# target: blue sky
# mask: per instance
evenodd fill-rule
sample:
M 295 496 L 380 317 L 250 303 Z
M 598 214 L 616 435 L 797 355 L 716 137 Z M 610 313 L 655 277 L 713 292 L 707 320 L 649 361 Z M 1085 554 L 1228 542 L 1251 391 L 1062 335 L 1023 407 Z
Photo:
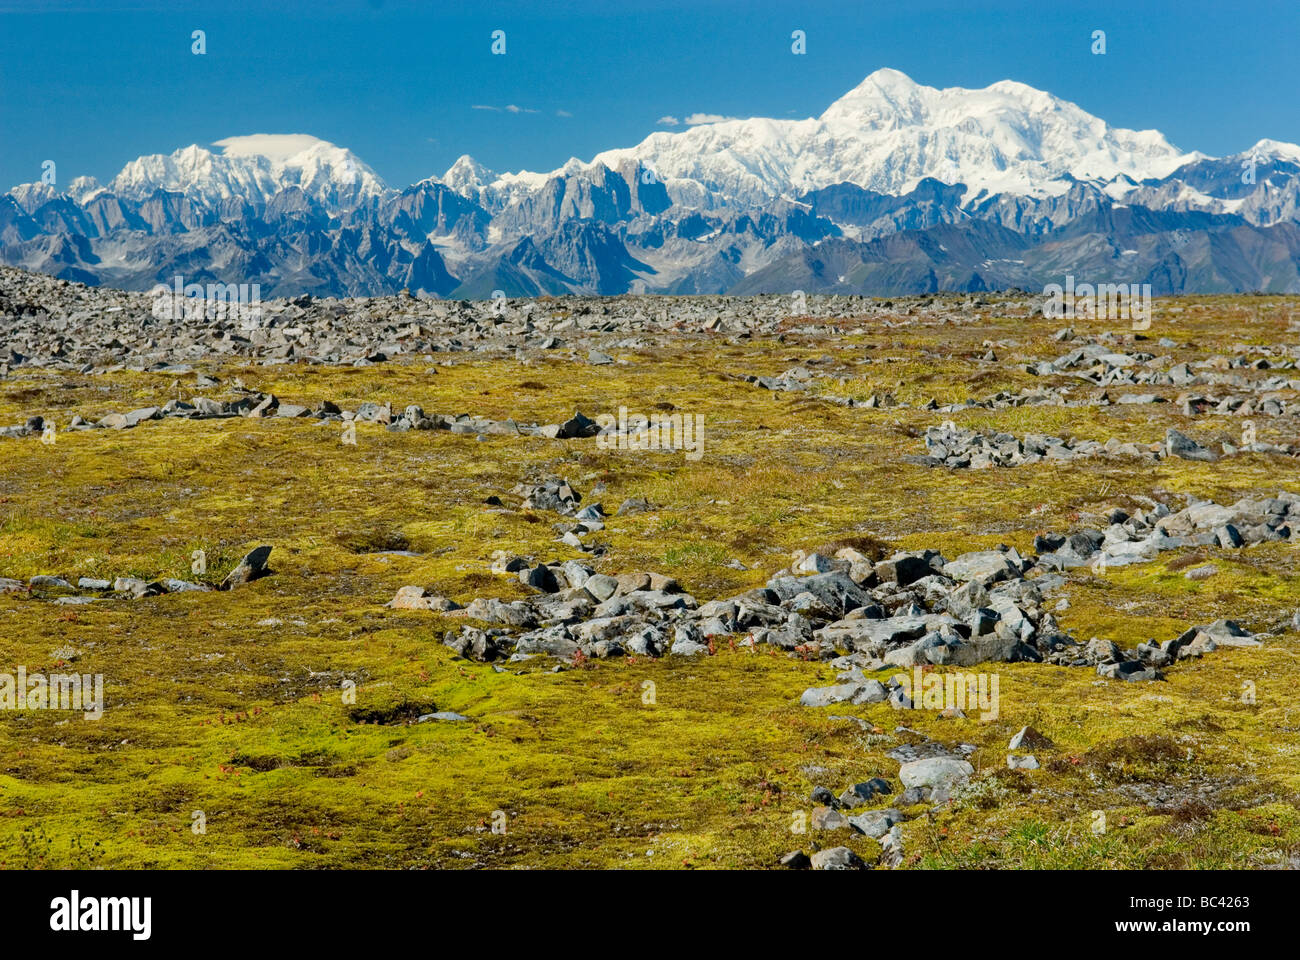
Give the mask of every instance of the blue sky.
M 647 0 L 420 3 L 391 0 L 326 0 L 314 3 L 85 3 L 0 0 L 0 188 L 39 178 L 42 160 L 56 160 L 60 185 L 81 173 L 108 179 L 135 156 L 251 133 L 309 133 L 350 148 L 395 187 L 441 173 L 463 152 L 498 170 L 551 170 L 573 155 L 586 159 L 603 149 L 637 143 L 666 115 L 812 117 L 878 67 L 895 67 L 928 85 L 980 87 L 1007 77 L 1050 91 L 1121 127 L 1160 129 L 1177 146 L 1217 155 L 1241 151 L 1263 137 L 1300 143 L 1300 4 L 1294 0 L 1243 5 L 1186 0 L 1175 2 L 894 2 L 732 2 Z M 790 35 L 795 28 L 807 32 L 807 55 L 792 56 Z M 1090 54 L 1090 33 L 1106 30 L 1107 55 Z M 506 30 L 506 56 L 491 55 L 491 32 Z M 207 55 L 191 54 L 191 31 L 206 31 Z

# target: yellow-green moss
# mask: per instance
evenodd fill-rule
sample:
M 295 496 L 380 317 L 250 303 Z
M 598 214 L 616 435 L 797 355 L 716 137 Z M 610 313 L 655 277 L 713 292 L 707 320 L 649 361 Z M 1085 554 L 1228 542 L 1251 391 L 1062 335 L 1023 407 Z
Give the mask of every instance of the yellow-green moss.
M 902 463 L 926 427 L 946 418 L 974 428 L 1152 442 L 1169 426 L 1229 440 L 1240 427 L 1233 417 L 1182 418 L 1175 405 L 1016 409 L 939 415 L 918 409 L 855 410 L 816 400 L 817 392 L 945 403 L 1038 385 L 1022 364 L 1063 354 L 1049 321 L 1002 315 L 996 303 L 976 325 L 869 326 L 834 344 L 798 336 L 738 345 L 713 337 L 615 354 L 630 363 L 588 368 L 558 357 L 531 363 L 458 357 L 451 367 L 416 358 L 360 369 L 212 364 L 210 373 L 295 401 L 420 403 L 426 411 L 545 422 L 666 403 L 706 419 L 704 458 L 598 450 L 592 442 L 358 429 L 356 447 L 342 445 L 337 427 L 281 421 L 148 422 L 128 432 L 59 433 L 55 444 L 0 440 L 0 575 L 193 577 L 189 556 L 202 548 L 215 581 L 253 544 L 271 543 L 273 576 L 227 593 L 185 594 L 64 608 L 24 596 L 0 596 L 1 670 L 54 668 L 59 647 L 75 648 L 77 671 L 104 674 L 109 708 L 99 722 L 40 712 L 0 715 L 0 859 L 4 866 L 250 867 L 563 866 L 769 866 L 785 851 L 848 838 L 790 832 L 813 787 L 897 774 L 888 736 L 900 723 L 946 742 L 970 742 L 985 796 L 903 826 L 910 867 L 1252 867 L 1295 855 L 1300 836 L 1296 634 L 1277 635 L 1261 650 L 1222 650 L 1170 670 L 1164 684 L 1102 682 L 1090 670 L 1000 664 L 1001 714 L 990 723 L 875 705 L 815 711 L 797 706 L 802 689 L 834 680 L 828 665 L 722 647 L 713 658 L 603 662 L 554 674 L 542 659 L 503 672 L 457 660 L 439 640 L 457 620 L 382 606 L 402 584 L 426 584 L 456 599 L 524 596 L 522 586 L 487 572 L 494 549 L 551 560 L 578 555 L 555 541 L 554 515 L 491 511 L 482 501 L 545 472 L 564 476 L 611 513 L 626 497 L 645 496 L 661 509 L 608 520 L 600 570 L 668 572 L 703 601 L 758 586 L 796 550 L 867 535 L 898 547 L 937 546 L 949 555 L 1002 542 L 1029 551 L 1034 533 L 1099 523 L 1102 510 L 1164 491 L 1220 500 L 1300 488 L 1293 461 L 1253 454 L 1210 463 L 1093 460 L 957 473 Z M 1071 573 L 1064 629 L 1129 645 L 1227 615 L 1261 628 L 1298 605 L 1294 546 L 1273 543 L 1240 551 L 1203 550 L 1219 574 L 1189 582 L 1174 553 L 1148 565 Z M 173 375 L 67 376 L 20 369 L 0 386 L 0 424 L 52 413 L 58 422 L 159 403 L 176 394 Z M 1284 337 L 1285 315 L 1239 298 L 1190 299 L 1164 334 L 1189 347 L 1138 346 L 1182 360 Z M 1208 791 L 1217 808 L 1154 813 L 1140 791 L 1152 767 L 1104 759 L 1147 736 L 1166 736 L 1192 757 L 1158 766 L 1174 807 Z M 816 383 L 812 396 L 762 391 L 729 375 L 774 374 L 800 363 L 848 378 Z M 1029 722 L 1057 741 L 1037 772 L 1005 772 L 1006 741 Z M 353 680 L 362 717 L 429 705 L 471 716 L 472 723 L 358 724 L 342 682 Z M 986 347 L 1020 367 L 971 364 Z M 1257 418 L 1261 439 L 1281 438 L 1271 418 Z M 841 715 L 859 715 L 884 734 L 865 733 Z M 1107 833 L 1092 833 L 1093 810 L 1106 811 Z M 399 542 L 422 557 L 380 555 Z M 205 812 L 206 834 L 190 830 L 194 810 Z M 846 841 L 874 860 L 874 840 Z

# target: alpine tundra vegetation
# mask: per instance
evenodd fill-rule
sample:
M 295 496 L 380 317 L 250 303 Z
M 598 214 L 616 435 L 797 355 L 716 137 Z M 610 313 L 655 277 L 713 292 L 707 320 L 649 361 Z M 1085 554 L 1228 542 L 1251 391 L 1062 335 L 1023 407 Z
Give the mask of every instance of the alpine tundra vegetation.
M 975 293 L 910 297 L 791 296 L 566 296 L 448 301 L 415 296 L 265 299 L 259 318 L 153 315 L 151 296 L 0 269 L 0 672 L 102 677 L 101 717 L 67 709 L 0 710 L 0 862 L 7 867 L 499 867 L 1254 868 L 1295 866 L 1300 855 L 1298 551 L 1300 547 L 1296 302 L 1278 295 L 1156 296 L 1148 330 L 1106 317 L 1044 317 L 1044 295 Z M 597 442 L 619 408 L 702 425 L 708 441 L 694 460 L 669 447 Z

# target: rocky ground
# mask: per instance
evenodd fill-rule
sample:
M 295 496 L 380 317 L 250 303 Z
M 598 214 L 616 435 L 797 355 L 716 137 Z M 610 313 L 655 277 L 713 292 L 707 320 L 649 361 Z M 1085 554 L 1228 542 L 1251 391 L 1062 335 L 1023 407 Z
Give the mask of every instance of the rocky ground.
M 874 299 L 768 297 L 637 297 L 448 302 L 410 298 L 268 301 L 259 317 L 157 319 L 147 297 L 0 268 L 0 626 L 12 670 L 103 674 L 107 701 L 101 720 L 50 711 L 0 711 L 0 860 L 9 866 L 720 866 L 817 868 L 1294 866 L 1300 858 L 1300 754 L 1295 750 L 1300 482 L 1296 467 L 1300 342 L 1286 297 L 1206 297 L 1158 301 L 1150 330 L 1086 320 L 1062 329 L 1030 294 Z M 601 431 L 622 409 L 647 418 L 702 418 L 698 459 L 667 443 L 609 444 Z

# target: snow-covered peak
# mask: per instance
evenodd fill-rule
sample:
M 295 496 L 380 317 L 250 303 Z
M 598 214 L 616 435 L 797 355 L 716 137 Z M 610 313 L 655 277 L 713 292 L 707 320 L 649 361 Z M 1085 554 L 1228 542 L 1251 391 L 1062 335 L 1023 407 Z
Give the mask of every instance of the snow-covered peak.
M 40 181 L 16 185 L 7 192 L 26 213 L 30 214 L 45 203 L 59 195 L 59 191 L 55 187 Z
M 30 214 L 44 204 L 61 196 L 67 195 L 78 204 L 83 204 L 104 189 L 95 178 L 82 176 L 73 179 L 65 191 L 60 191 L 57 187 L 40 181 L 17 185 L 8 192 L 25 212 Z
M 938 92 L 918 84 L 899 70 L 882 68 L 868 75 L 860 84 L 838 99 L 819 118 L 826 122 L 845 121 L 874 124 L 903 117 L 915 122 L 923 118 L 929 107 L 926 94 Z
M 466 198 L 477 199 L 480 190 L 487 184 L 496 178 L 496 174 L 473 159 L 467 154 L 460 156 L 441 178 L 442 182 L 454 192 Z
M 223 149 L 220 154 L 194 144 L 167 155 L 158 154 L 141 157 L 125 166 L 109 186 L 116 194 L 139 200 L 158 190 L 180 193 L 204 205 L 215 206 L 230 198 L 262 206 L 283 189 L 296 187 L 333 211 L 388 192 L 382 180 L 350 151 L 309 135 L 275 135 L 259 134 L 222 139 L 213 145 Z
M 711 124 L 673 133 L 658 131 L 635 147 L 603 152 L 592 160 L 612 166 L 632 158 L 652 169 L 679 203 L 704 193 L 710 205 L 752 205 L 845 181 L 894 196 L 911 191 L 924 177 L 968 185 L 968 197 L 982 191 L 1040 196 L 1064 193 L 1071 178 L 1107 181 L 1123 174 L 1136 180 L 1167 175 L 1189 159 L 1158 132 L 1116 129 L 1071 103 L 1019 82 L 1004 80 L 982 89 L 938 89 L 919 84 L 897 69 L 879 69 L 811 120 L 750 119 Z
M 84 204 L 105 189 L 94 176 L 79 176 L 70 181 L 66 193 L 79 204 Z
M 1261 139 L 1255 145 L 1243 152 L 1240 156 L 1278 159 L 1300 163 L 1300 145 L 1267 139 Z

